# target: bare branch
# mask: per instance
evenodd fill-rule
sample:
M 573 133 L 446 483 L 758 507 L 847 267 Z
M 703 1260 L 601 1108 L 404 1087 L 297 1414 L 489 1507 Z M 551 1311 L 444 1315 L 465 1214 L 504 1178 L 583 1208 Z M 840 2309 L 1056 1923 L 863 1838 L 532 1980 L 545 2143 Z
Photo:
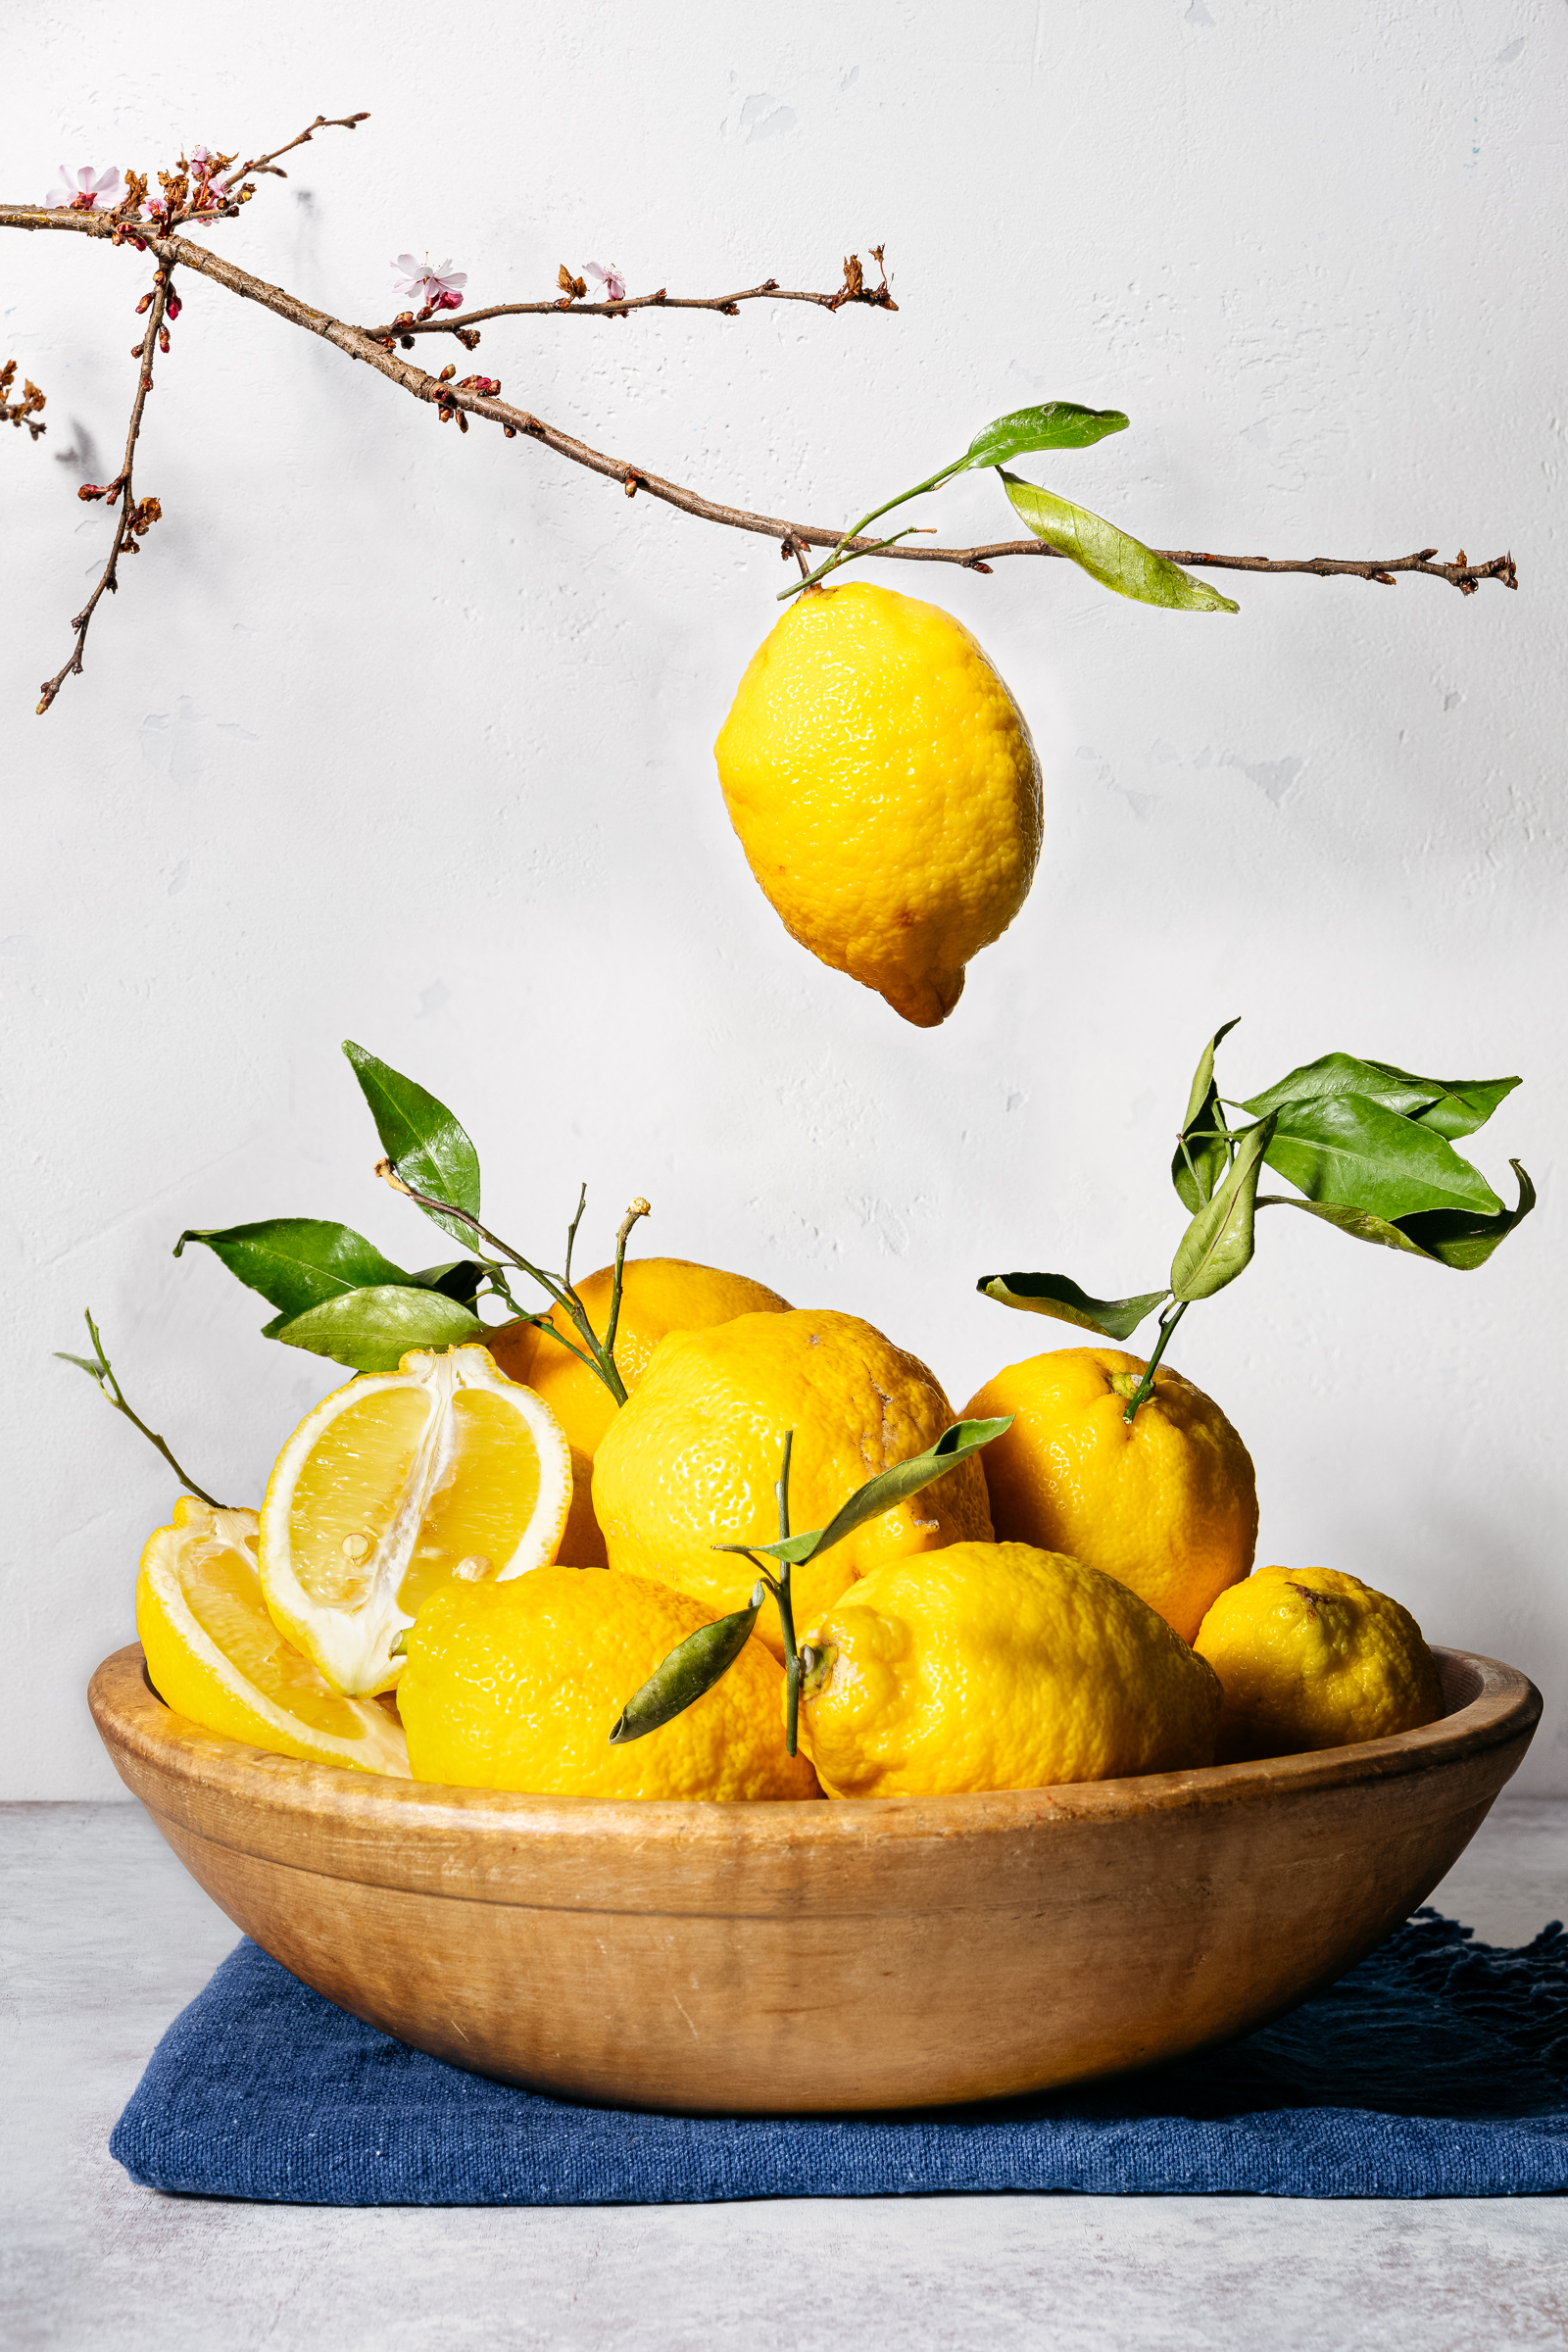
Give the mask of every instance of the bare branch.
M 156 254 L 166 274 L 177 266 L 197 272 L 362 362 L 466 432 L 469 416 L 498 424 L 509 439 L 526 437 L 566 460 L 619 483 L 628 498 L 640 491 L 698 518 L 775 539 L 787 556 L 808 547 L 836 548 L 842 543 L 840 529 L 802 523 L 715 501 L 627 460 L 608 455 L 500 397 L 500 380 L 478 375 L 457 380 L 452 365 L 435 376 L 398 355 L 423 327 L 469 333 L 474 319 L 581 308 L 583 315 L 622 315 L 633 308 L 727 309 L 745 299 L 806 300 L 831 310 L 858 300 L 892 309 L 886 285 L 867 291 L 854 256 L 846 264 L 844 288 L 834 297 L 787 292 L 770 280 L 737 294 L 707 299 L 652 296 L 621 304 L 513 305 L 457 318 L 402 319 L 375 331 L 352 325 L 247 272 L 205 246 L 137 220 L 133 241 Z M 1515 589 L 1518 579 L 1511 555 L 1473 564 L 1462 554 L 1447 565 L 1434 561 L 1436 549 L 1426 548 L 1404 557 L 1381 559 L 1230 557 L 1190 550 L 1156 550 L 1187 568 L 1348 576 L 1389 585 L 1402 571 L 1443 578 L 1467 596 L 1490 578 Z M 876 553 L 887 561 L 953 564 L 986 573 L 1004 557 L 1060 559 L 1059 551 L 1032 538 L 965 547 L 918 545 L 858 537 L 847 542 L 848 550 Z M 131 226 L 112 216 L 0 204 L 0 227 L 64 232 L 126 242 Z M 74 659 L 45 690 L 45 710 L 66 675 L 78 668 L 85 626 L 104 588 L 115 588 L 114 567 L 126 536 L 122 528 L 102 580 L 79 622 Z M 126 478 L 122 486 L 127 518 L 131 513 L 128 467 L 151 371 L 145 365 L 127 444 Z
M 361 122 L 369 119 L 369 113 L 362 111 L 347 118 L 331 119 L 318 115 L 310 125 L 295 138 L 280 148 L 252 160 L 225 174 L 217 184 L 227 190 L 250 175 L 258 172 L 286 178 L 289 174 L 276 169 L 276 158 L 312 141 L 315 130 L 321 127 L 343 127 L 352 131 Z

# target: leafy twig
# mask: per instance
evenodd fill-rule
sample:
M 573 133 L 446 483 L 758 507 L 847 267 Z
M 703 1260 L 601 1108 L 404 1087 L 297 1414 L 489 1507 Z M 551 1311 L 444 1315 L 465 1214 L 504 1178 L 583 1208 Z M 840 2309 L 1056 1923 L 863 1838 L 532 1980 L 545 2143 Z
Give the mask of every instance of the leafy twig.
M 57 1358 L 77 1366 L 93 1379 L 107 1401 L 129 1421 L 152 1446 L 172 1470 L 182 1486 L 200 1500 L 216 1510 L 225 1507 L 194 1481 L 177 1460 L 162 1436 L 155 1433 L 138 1415 L 125 1397 L 105 1351 L 99 1331 L 88 1308 L 83 1310 L 94 1350 L 94 1359 L 56 1350 Z

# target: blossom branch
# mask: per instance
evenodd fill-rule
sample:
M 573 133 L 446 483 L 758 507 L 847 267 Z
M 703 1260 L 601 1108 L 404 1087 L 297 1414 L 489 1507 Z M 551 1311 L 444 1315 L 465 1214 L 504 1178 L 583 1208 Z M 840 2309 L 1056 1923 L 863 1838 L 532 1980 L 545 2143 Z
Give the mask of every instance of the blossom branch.
M 548 301 L 503 304 L 466 313 L 462 320 L 452 317 L 401 318 L 383 325 L 359 330 L 380 341 L 397 335 L 408 349 L 414 335 L 433 333 L 457 334 L 472 349 L 468 334 L 481 323 L 507 317 L 570 316 L 603 319 L 619 318 L 643 310 L 695 311 L 738 317 L 740 304 L 760 301 L 805 303 L 833 312 L 852 304 L 897 312 L 885 275 L 878 286 L 866 286 L 854 256 L 845 263 L 846 283 L 834 293 L 783 289 L 775 278 L 729 294 L 702 298 L 670 296 L 663 288 L 645 296 L 591 302 L 566 295 Z

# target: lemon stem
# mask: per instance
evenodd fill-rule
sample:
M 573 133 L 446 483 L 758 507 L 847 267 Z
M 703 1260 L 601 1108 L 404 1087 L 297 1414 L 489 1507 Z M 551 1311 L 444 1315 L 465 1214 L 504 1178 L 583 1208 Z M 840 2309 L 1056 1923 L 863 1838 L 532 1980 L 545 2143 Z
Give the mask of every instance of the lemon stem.
M 92 1340 L 95 1361 L 90 1363 L 82 1357 L 63 1355 L 61 1359 L 75 1363 L 93 1378 L 105 1399 L 139 1431 L 172 1469 L 182 1487 L 202 1502 L 215 1509 L 228 1507 L 220 1503 L 185 1472 L 163 1438 L 152 1430 L 133 1409 L 125 1397 L 105 1351 L 98 1329 L 88 1309 L 84 1309 L 85 1320 Z
M 1129 1398 L 1124 1413 L 1124 1422 L 1131 1424 L 1140 1408 L 1153 1393 L 1156 1370 L 1171 1337 L 1191 1300 L 1174 1302 L 1159 1318 L 1159 1335 L 1141 1381 Z
M 912 499 L 941 485 L 959 469 L 964 461 L 959 460 L 863 515 L 841 539 L 817 567 L 780 593 L 777 601 L 784 601 L 818 583 L 824 576 L 858 555 L 872 554 L 895 543 L 893 539 L 880 542 L 878 548 L 846 552 L 872 521 Z M 908 533 L 898 533 L 900 539 Z
M 791 1565 L 783 1561 L 775 1591 L 786 1651 L 786 1692 L 787 1696 L 786 1746 L 789 1757 L 797 1754 L 801 1662 L 795 1635 L 791 1592 Z M 780 1474 L 775 1489 L 777 1502 L 779 1542 L 786 1542 L 790 1536 L 789 1484 L 794 1433 L 792 1428 L 784 1436 Z
M 612 1295 L 603 1348 L 613 1369 L 613 1351 L 622 1298 L 624 1259 L 628 1239 L 636 1223 L 652 1213 L 650 1202 L 639 1197 L 632 1201 L 616 1233 Z M 624 1402 L 624 1389 L 619 1399 Z

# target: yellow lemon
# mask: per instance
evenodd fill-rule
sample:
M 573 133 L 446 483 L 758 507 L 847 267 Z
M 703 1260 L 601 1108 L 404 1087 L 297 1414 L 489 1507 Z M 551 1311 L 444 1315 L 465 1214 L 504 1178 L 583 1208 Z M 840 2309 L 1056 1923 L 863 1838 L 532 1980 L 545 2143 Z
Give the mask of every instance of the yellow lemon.
M 982 1457 L 997 1537 L 1065 1552 L 1129 1586 L 1191 1642 L 1215 1595 L 1248 1574 L 1254 1555 L 1258 1518 L 1253 1465 L 1239 1436 L 1216 1404 L 1181 1375 L 1160 1367 L 1152 1396 L 1128 1425 L 1124 1411 L 1147 1367 L 1141 1358 L 1110 1348 L 1086 1347 L 1046 1352 L 999 1372 L 964 1408 L 966 1417 L 1015 1415 L 1012 1429 L 986 1448 Z
M 672 1333 L 657 1348 L 639 1386 L 603 1439 L 595 1465 L 595 1504 L 612 1567 L 688 1592 L 715 1617 L 745 1605 L 757 1574 L 748 1560 L 713 1548 L 725 1543 L 768 1543 L 779 1534 L 774 1492 L 786 1431 L 795 1431 L 790 1489 L 792 1530 L 798 1534 L 824 1526 L 854 1491 L 879 1472 L 927 1448 L 956 1416 L 929 1369 L 862 1320 L 833 1310 L 746 1315 L 708 1330 Z M 983 1474 L 972 1455 L 919 1494 L 860 1528 L 794 1575 L 795 1620 L 827 1607 L 854 1580 L 888 1557 L 991 1535 Z M 758 1634 L 782 1655 L 776 1614 L 768 1608 Z
M 855 1798 L 1027 1788 L 1205 1765 L 1211 1760 L 1220 1690 L 1215 1676 L 1157 1614 L 1121 1584 L 1072 1559 L 1020 1544 L 964 1543 L 922 1557 L 889 1562 L 856 1584 L 803 1638 L 812 1656 L 802 1689 L 803 1739 L 828 1795 Z
M 1314 1566 L 1300 1571 L 1271 1565 L 1220 1594 L 1204 1618 L 1195 1646 L 1218 1674 L 1224 1696 L 1217 1742 L 1221 1762 L 1298 1753 L 1383 1738 L 1439 1720 L 1445 1711 L 1438 1667 L 1414 1618 L 1400 1604 L 1348 1574 Z
M 501 1374 L 484 1347 L 466 1346 L 444 1351 L 411 1350 L 394 1373 L 360 1376 L 319 1402 L 282 1447 L 269 1482 L 260 1522 L 260 1577 L 267 1607 L 278 1628 L 311 1658 L 334 1689 L 361 1696 L 396 1687 L 403 1663 L 392 1650 L 431 1592 L 453 1580 L 509 1579 L 555 1559 L 572 1496 L 567 1440 L 544 1399 Z
M 808 1761 L 786 1756 L 781 1718 L 784 1677 L 773 1657 L 753 1640 L 718 1684 L 677 1718 L 636 1741 L 612 1747 L 608 1735 L 625 1703 L 677 1644 L 710 1620 L 697 1603 L 663 1587 L 611 1572 L 553 1566 L 506 1585 L 443 1589 L 422 1607 L 412 1635 L 399 1699 L 415 1779 L 465 1786 L 594 1797 L 743 1800 L 815 1797 L 819 1792 Z
M 247 1509 L 214 1509 L 185 1495 L 175 1503 L 172 1525 L 155 1531 L 142 1551 L 136 1590 L 136 1625 L 153 1686 L 172 1710 L 204 1728 L 285 1756 L 408 1778 L 409 1766 L 404 1738 L 395 1716 L 382 1704 L 341 1696 L 279 1634 L 265 1608 L 257 1570 L 258 1517 Z
M 725 804 L 754 875 L 793 937 L 824 962 L 875 990 L 908 1022 L 933 1027 L 954 1010 L 968 960 L 1004 931 L 1025 902 L 1043 837 L 1041 775 L 1028 728 L 1007 688 L 968 630 L 944 610 L 863 581 L 800 594 L 751 661 L 714 748 Z
M 544 1396 L 561 1423 L 572 1450 L 573 1499 L 560 1556 L 573 1566 L 606 1565 L 607 1554 L 591 1502 L 592 1459 L 618 1407 L 601 1379 L 547 1331 L 525 1320 L 498 1327 L 486 1342 L 500 1369 Z M 635 1389 L 659 1341 L 670 1330 L 703 1328 L 746 1313 L 786 1310 L 787 1302 L 765 1286 L 745 1277 L 688 1261 L 659 1257 L 626 1262 L 614 1350 L 615 1364 L 628 1393 Z M 575 1285 L 591 1324 L 601 1340 L 607 1327 L 614 1270 L 607 1266 Z M 569 1317 L 557 1305 L 549 1314 L 548 1324 L 578 1348 L 583 1343 Z

